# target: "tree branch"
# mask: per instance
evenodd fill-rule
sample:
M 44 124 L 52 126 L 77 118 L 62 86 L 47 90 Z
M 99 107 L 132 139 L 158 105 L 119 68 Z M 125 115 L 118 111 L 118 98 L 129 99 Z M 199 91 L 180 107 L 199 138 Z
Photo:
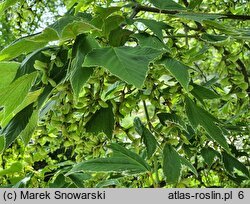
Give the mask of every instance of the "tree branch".
M 246 89 L 249 98 L 250 100 L 250 83 L 248 77 L 248 73 L 246 68 L 243 62 L 239 59 L 238 58 L 236 62 L 240 68 L 240 72 L 242 73 L 244 77 L 244 80 L 248 85 L 247 91 Z
M 201 16 L 205 14 L 214 15 L 215 17 L 217 16 L 222 19 L 227 19 L 244 20 L 250 20 L 250 16 L 248 15 L 238 15 L 228 14 L 210 13 L 193 13 L 180 11 L 174 10 L 161 10 L 157 8 L 145 6 L 138 4 L 136 5 L 136 9 L 138 12 L 143 11 L 155 13 L 160 13 L 170 15 L 174 15 L 182 13 L 183 14 L 188 14 L 192 15 L 193 14 L 197 15 L 201 15 Z
M 244 82 L 248 84 L 248 86 L 247 91 L 246 89 L 249 98 L 250 100 L 250 82 L 248 78 L 249 77 L 248 74 L 247 69 L 245 65 L 241 59 L 237 59 L 236 62 L 239 67 L 239 69 L 238 69 L 240 73 L 244 76 Z M 229 51 L 225 50 L 224 51 L 225 55 L 229 55 L 230 53 Z

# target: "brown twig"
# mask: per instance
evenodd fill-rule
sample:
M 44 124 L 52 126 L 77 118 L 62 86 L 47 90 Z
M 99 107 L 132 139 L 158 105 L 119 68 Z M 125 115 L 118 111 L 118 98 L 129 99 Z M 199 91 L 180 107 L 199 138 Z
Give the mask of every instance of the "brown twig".
M 144 6 L 139 4 L 136 4 L 136 9 L 137 13 L 141 11 L 143 11 L 155 13 L 159 13 L 171 15 L 182 14 L 197 15 L 201 15 L 209 14 L 209 15 L 223 19 L 227 19 L 244 20 L 250 20 L 250 16 L 248 15 L 240 15 L 226 14 L 208 13 L 196 13 L 186 12 L 175 10 L 163 10 L 153 7 Z

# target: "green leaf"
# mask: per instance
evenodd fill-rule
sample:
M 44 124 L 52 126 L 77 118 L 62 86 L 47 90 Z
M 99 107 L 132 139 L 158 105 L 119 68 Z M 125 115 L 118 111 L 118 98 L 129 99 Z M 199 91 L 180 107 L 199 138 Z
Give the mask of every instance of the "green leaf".
M 46 44 L 51 41 L 60 40 L 64 41 L 67 40 L 76 38 L 77 36 L 81 34 L 90 32 L 92 30 L 99 30 L 93 25 L 89 22 L 84 19 L 79 17 L 71 16 L 68 15 L 61 18 L 57 21 L 48 27 L 43 30 L 40 34 L 33 36 L 30 37 L 29 40 L 38 43 L 46 43 Z
M 117 179 L 108 179 L 110 180 L 105 180 L 98 183 L 95 187 L 98 188 L 102 188 L 116 186 L 120 186 L 121 185 Z
M 112 47 L 114 48 L 108 47 L 110 48 L 105 48 L 95 49 L 87 55 L 83 64 L 85 66 L 101 66 L 107 69 L 113 74 L 117 76 L 128 83 L 133 85 L 138 88 L 141 88 L 145 79 L 148 69 L 148 64 L 163 53 L 161 51 L 149 48 L 133 47 Z
M 22 171 L 23 167 L 22 163 L 18 162 L 13 163 L 8 169 L 6 169 L 0 170 L 0 176 L 4 176 L 4 175 L 17 173 L 21 171 Z
M 234 35 L 235 38 L 236 36 L 236 38 L 240 35 L 237 29 L 234 28 L 236 27 L 233 27 L 228 24 L 223 24 L 222 22 L 213 20 L 205 20 L 203 23 L 211 27 L 215 28 L 219 30 L 224 34 L 227 35 Z
M 0 94 L 0 106 L 4 106 L 4 110 L 3 115 L 4 113 L 3 119 L 5 119 L 9 117 L 18 107 L 23 101 L 27 95 L 36 77 L 37 73 L 33 73 L 31 74 L 22 76 L 13 82 L 3 90 Z
M 174 113 L 162 113 L 164 112 L 157 114 L 157 116 L 159 119 L 162 125 L 166 125 L 166 121 L 171 121 L 171 122 L 176 124 L 183 128 L 184 130 L 188 129 L 186 127 L 186 125 L 179 115 L 178 115 Z
M 137 19 L 135 20 L 142 23 L 147 27 L 161 40 L 163 40 L 163 35 L 162 31 L 168 29 L 172 29 L 172 27 L 161 21 L 159 21 L 148 19 Z
M 177 183 L 180 177 L 181 173 L 181 163 L 179 154 L 176 151 L 171 145 L 167 144 L 164 146 L 163 153 L 163 171 L 165 176 L 168 183 Z
M 38 89 L 40 90 L 37 90 L 33 92 L 29 92 L 22 102 L 17 108 L 13 110 L 11 114 L 10 113 L 7 117 L 3 117 L 1 122 L 2 126 L 8 125 L 7 124 L 16 113 L 17 113 L 32 103 L 36 102 L 40 94 L 42 93 L 43 89 Z
M 71 174 L 68 176 L 78 188 L 84 188 L 84 183 L 83 185 L 84 180 L 87 180 L 91 178 L 91 175 L 83 173 L 75 173 Z
M 73 169 L 68 173 L 75 172 L 85 171 L 102 172 L 124 172 L 128 174 L 136 174 L 145 172 L 147 170 L 140 166 L 132 160 L 126 158 L 120 157 L 122 158 L 117 157 L 113 157 L 111 158 L 103 158 L 95 159 L 81 163 L 73 167 Z
M 38 111 L 36 110 L 34 110 L 30 118 L 28 123 L 25 128 L 20 134 L 20 136 L 22 139 L 25 145 L 27 145 L 29 142 L 31 138 L 33 133 L 35 130 L 37 126 L 38 118 Z
M 144 159 L 143 159 L 137 154 L 129 150 L 128 150 L 124 147 L 118 144 L 114 144 L 113 142 L 110 147 L 113 151 L 115 156 L 124 157 L 130 159 L 131 159 L 136 163 L 142 167 L 140 168 L 144 168 L 148 170 L 149 172 L 150 170 L 150 166 L 146 163 Z
M 122 90 L 126 84 L 124 83 L 126 82 L 120 81 L 116 81 L 116 82 L 110 85 L 105 93 L 105 99 L 109 98 L 110 95 L 111 99 L 113 97 L 112 94 L 116 92 L 118 90 Z
M 179 180 L 181 173 L 181 165 L 185 165 L 186 166 L 197 176 L 198 176 L 198 173 L 190 161 L 189 161 L 185 158 L 179 155 L 173 147 L 169 144 L 165 144 L 163 151 L 163 171 L 166 177 L 168 183 L 177 183 Z
M 0 17 L 4 11 L 10 7 L 18 2 L 18 0 L 6 0 L 0 3 Z
M 43 43 L 41 42 L 47 43 L 53 41 L 59 40 L 59 37 L 57 33 L 53 28 L 49 27 L 46 28 L 40 33 L 36 35 L 30 37 L 29 40 L 34 42 L 38 42 Z
M 63 28 L 62 32 L 59 32 L 59 36 L 62 40 L 66 40 L 74 38 L 76 38 L 77 35 L 89 32 L 92 30 L 97 30 L 97 28 L 90 24 L 90 23 L 82 21 L 74 21 Z
M 140 156 L 129 150 L 128 150 L 120 145 L 116 144 L 111 144 L 111 148 L 114 152 L 114 156 L 113 156 L 109 158 L 100 158 L 87 161 L 77 164 L 65 175 L 69 175 L 73 173 L 84 171 L 105 172 L 123 172 L 129 174 L 134 174 L 143 173 L 149 171 L 150 167 L 148 165 Z
M 198 85 L 196 84 L 192 84 L 193 88 L 191 91 L 191 94 L 201 101 L 201 102 L 205 99 L 211 99 L 220 98 L 220 96 L 213 91 L 203 86 Z
M 12 188 L 26 188 L 29 186 L 27 186 L 32 177 L 32 173 L 28 173 L 25 177 L 14 185 L 13 184 Z
M 207 164 L 210 168 L 213 163 L 215 158 L 216 157 L 220 158 L 220 154 L 217 151 L 210 147 L 204 147 L 203 149 L 202 147 L 201 154 L 201 155 L 206 163 L 207 163 Z
M 223 17 L 223 15 L 217 14 L 205 14 L 201 13 L 203 14 L 195 13 L 179 13 L 174 15 L 177 17 L 184 18 L 190 20 L 191 20 L 202 23 L 204 21 L 213 20 L 218 19 Z
M 197 176 L 198 176 L 198 172 L 197 171 L 191 163 L 190 161 L 189 161 L 185 158 L 179 155 L 180 157 L 181 164 L 186 166 Z
M 199 7 L 203 0 L 191 0 L 188 6 L 188 10 L 189 9 L 193 10 L 194 9 L 198 6 Z
M 72 70 L 70 73 L 70 79 L 71 85 L 73 89 L 74 94 L 78 97 L 79 93 L 80 93 L 81 89 L 93 72 L 93 69 L 91 68 L 82 67 L 83 62 L 86 55 L 88 53 L 94 48 L 100 47 L 99 46 L 96 41 L 92 38 L 88 36 L 83 35 L 79 35 L 76 40 L 73 47 L 73 56 L 75 57 L 72 63 Z
M 228 173 L 234 177 L 236 176 L 235 174 L 235 170 L 237 170 L 243 173 L 246 177 L 250 178 L 249 171 L 246 166 L 237 160 L 236 158 L 229 154 L 225 152 L 222 152 L 222 158 L 224 166 Z
M 34 42 L 30 40 L 28 39 L 30 38 L 22 38 L 14 42 L 8 46 L 1 50 L 0 55 L 0 61 L 13 59 L 13 58 L 17 57 L 22 54 L 27 54 L 33 51 L 43 47 L 48 43 L 44 42 Z
M 161 10 L 186 10 L 186 8 L 184 7 L 172 0 L 150 0 L 150 3 L 154 4 L 153 5 Z
M 15 79 L 16 79 L 26 74 L 29 74 L 33 72 L 37 71 L 34 67 L 35 61 L 38 60 L 42 62 L 49 63 L 50 61 L 50 57 L 46 57 L 43 53 L 43 51 L 53 50 L 53 51 L 57 48 L 48 47 L 44 47 L 46 48 L 42 48 L 33 52 L 27 56 L 26 57 L 22 62 L 21 65 L 17 71 L 17 73 Z
M 110 140 L 112 138 L 114 127 L 114 122 L 115 124 L 114 118 L 114 114 L 112 108 L 112 106 L 109 102 L 109 107 L 107 108 L 102 108 L 95 113 L 87 123 L 86 126 L 86 130 L 87 132 L 91 132 L 97 134 L 101 132 L 104 132 Z
M 157 147 L 157 142 L 153 134 L 142 124 L 141 120 L 137 117 L 134 119 L 134 123 L 135 129 L 140 136 L 142 136 L 143 140 L 144 145 L 145 144 L 147 151 L 148 158 L 152 158 L 151 157 L 154 153 Z
M 93 19 L 92 18 L 91 23 L 100 29 L 102 29 L 104 22 L 107 18 L 108 17 L 113 13 L 118 11 L 122 8 L 120 7 L 112 7 L 112 6 L 105 8 L 100 6 L 96 6 L 98 7 L 95 7 L 95 15 Z
M 168 125 L 167 121 L 171 121 L 170 122 L 175 124 L 181 129 L 179 130 L 183 130 L 183 132 L 187 139 L 189 140 L 194 136 L 194 132 L 193 128 L 185 123 L 180 116 L 173 112 L 171 113 L 167 113 L 161 112 L 163 113 L 158 113 L 157 116 L 159 119 L 161 124 L 167 126 L 169 126 Z
M 220 43 L 224 43 L 228 40 L 228 36 L 217 35 L 213 35 L 205 33 L 205 35 L 204 33 L 201 37 L 201 39 L 209 43 L 216 44 Z
M 96 27 L 88 22 L 76 17 L 72 16 L 64 16 L 56 22 L 50 26 L 48 27 L 51 28 L 57 33 L 57 35 L 60 40 L 66 40 L 74 38 L 76 38 L 77 35 L 81 34 L 86 33 L 92 30 L 98 30 Z
M 62 188 L 67 186 L 68 184 L 64 175 L 63 174 L 59 174 L 55 179 L 52 184 L 51 182 L 49 185 L 50 188 Z
M 103 34 L 107 37 L 108 37 L 111 31 L 118 28 L 120 24 L 124 21 L 124 17 L 123 17 L 119 15 L 113 15 L 104 20 L 104 23 L 102 29 Z
M 163 59 L 159 61 L 159 63 L 164 65 L 169 71 L 176 79 L 182 86 L 184 89 L 188 91 L 189 80 L 189 75 L 188 71 L 189 67 L 178 61 L 172 58 L 167 57 Z
M 133 38 L 134 36 L 138 41 L 139 45 L 142 47 L 150 47 L 150 48 L 162 50 L 162 49 L 166 51 L 169 51 L 169 49 L 160 39 L 155 36 L 150 35 L 146 33 L 142 33 L 138 34 L 133 34 Z
M 198 125 L 201 125 L 206 131 L 210 137 L 221 145 L 225 150 L 229 151 L 229 148 L 226 140 L 223 134 L 221 129 L 215 124 L 215 122 L 219 122 L 216 118 L 206 111 L 195 104 L 189 97 L 185 97 L 185 105 L 186 113 L 191 124 L 194 129 L 196 129 Z
M 0 135 L 0 154 L 4 151 L 5 147 L 6 140 L 5 142 L 5 136 L 4 135 Z
M 120 28 L 119 26 L 118 28 L 111 31 L 109 35 L 109 42 L 110 46 L 117 47 L 122 46 L 128 41 L 129 37 L 133 32 L 129 30 Z
M 25 128 L 26 127 L 33 112 L 33 104 L 31 104 L 25 108 L 14 116 L 8 124 L 0 131 L 0 135 L 4 135 L 5 137 L 6 143 L 5 148 L 8 148 L 15 140 L 19 135 Z
M 20 65 L 20 63 L 14 62 L 0 62 L 0 80 L 1 78 L 0 85 L 0 90 L 7 87 L 14 79 L 18 68 Z

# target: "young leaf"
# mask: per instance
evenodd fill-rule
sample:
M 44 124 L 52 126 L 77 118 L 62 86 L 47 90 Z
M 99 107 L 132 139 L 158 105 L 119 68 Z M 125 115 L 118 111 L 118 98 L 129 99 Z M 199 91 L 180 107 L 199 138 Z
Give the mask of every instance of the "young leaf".
M 124 172 L 128 174 L 136 174 L 145 172 L 149 171 L 150 168 L 144 160 L 138 155 L 117 144 L 113 144 L 112 143 L 111 148 L 114 152 L 114 156 L 113 156 L 109 158 L 100 158 L 87 161 L 77 164 L 65 175 L 69 175 L 73 173 L 84 171 L 105 172 Z
M 87 132 L 91 132 L 97 134 L 101 132 L 104 132 L 110 140 L 112 138 L 114 127 L 114 115 L 111 104 L 110 103 L 108 108 L 102 108 L 95 113 L 87 123 L 86 126 L 86 130 Z
M 94 48 L 98 48 L 99 46 L 96 41 L 92 38 L 88 36 L 83 35 L 79 35 L 76 40 L 73 47 L 73 56 L 75 57 L 72 63 L 72 70 L 70 76 L 70 80 L 73 90 L 74 94 L 78 97 L 82 87 L 88 79 L 93 72 L 93 69 L 91 68 L 82 67 L 83 62 L 86 55 L 89 52 Z
M 151 3 L 156 7 L 162 10 L 186 10 L 186 8 L 184 7 L 172 0 L 150 0 L 150 4 Z
M 140 136 L 142 136 L 143 140 L 144 143 L 147 149 L 147 154 L 149 159 L 152 156 L 155 151 L 157 147 L 157 142 L 153 134 L 142 124 L 141 120 L 137 117 L 134 119 L 134 123 L 135 129 Z
M 185 105 L 186 113 L 191 124 L 194 129 L 196 129 L 198 125 L 200 125 L 205 129 L 209 136 L 221 145 L 225 150 L 229 150 L 229 148 L 226 140 L 223 134 L 221 129 L 214 123 L 219 121 L 209 113 L 195 104 L 189 97 L 185 97 Z
M 236 158 L 225 152 L 222 152 L 222 158 L 224 166 L 228 173 L 234 177 L 235 175 L 235 171 L 234 171 L 235 169 L 241 171 L 246 177 L 250 178 L 249 171 L 246 166 L 237 160 Z
M 189 80 L 189 75 L 188 71 L 189 67 L 176 60 L 172 58 L 167 57 L 159 61 L 159 63 L 164 65 L 169 71 L 176 79 L 182 86 L 184 89 L 188 90 Z
M 76 38 L 77 35 L 81 34 L 86 33 L 92 30 L 96 30 L 97 28 L 93 25 L 88 22 L 76 17 L 67 15 L 63 17 L 49 27 L 49 28 L 53 29 L 53 31 L 57 33 L 58 37 L 62 40 L 66 40 Z
M 162 51 L 157 50 L 149 48 L 133 47 L 111 47 L 107 48 L 103 48 L 95 49 L 89 53 L 86 57 L 84 61 L 83 66 L 90 66 L 88 67 L 97 66 L 101 66 L 107 69 L 113 74 L 117 76 L 128 83 L 133 85 L 138 88 L 141 88 L 145 79 L 148 68 L 149 63 L 162 54 Z
M 8 148 L 15 140 L 19 135 L 25 128 L 26 127 L 33 112 L 33 104 L 31 104 L 25 108 L 14 116 L 8 124 L 0 131 L 0 135 L 4 135 L 5 137 L 5 148 Z
M 181 174 L 181 163 L 179 155 L 176 151 L 171 145 L 167 144 L 164 146 L 163 153 L 163 171 L 166 177 L 167 182 L 170 183 L 177 183 Z
M 74 21 L 63 28 L 62 32 L 59 32 L 59 35 L 60 39 L 65 40 L 72 39 L 77 37 L 77 35 L 81 34 L 86 33 L 92 30 L 97 30 L 97 28 L 89 23 L 88 22 L 80 21 Z

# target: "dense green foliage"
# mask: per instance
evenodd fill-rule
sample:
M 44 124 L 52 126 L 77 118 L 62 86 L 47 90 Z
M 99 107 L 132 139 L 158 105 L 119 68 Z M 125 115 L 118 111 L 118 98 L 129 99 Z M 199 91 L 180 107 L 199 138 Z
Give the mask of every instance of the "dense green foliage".
M 32 0 L 21 1 L 7 0 L 0 3 L 1 32 L 0 47 L 0 187 L 250 187 L 250 174 L 249 112 L 250 86 L 249 78 L 250 70 L 250 4 L 243 0 L 232 1 L 184 0 L 175 1 L 151 0 L 126 1 L 112 0 L 68 0 L 62 1 Z M 42 18 L 45 10 L 53 15 L 50 20 Z M 66 7 L 68 11 L 62 16 L 58 16 Z M 43 31 L 35 33 L 43 27 Z

